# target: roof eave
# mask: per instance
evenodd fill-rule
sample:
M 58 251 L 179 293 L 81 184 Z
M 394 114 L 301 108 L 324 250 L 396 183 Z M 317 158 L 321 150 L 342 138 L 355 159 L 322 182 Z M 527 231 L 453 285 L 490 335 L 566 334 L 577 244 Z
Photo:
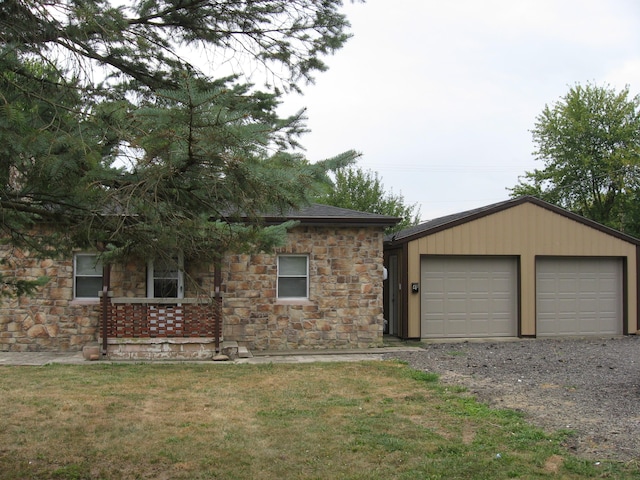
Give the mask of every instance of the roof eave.
M 403 219 L 395 217 L 365 218 L 359 218 L 329 217 L 325 218 L 319 217 L 301 217 L 291 216 L 289 217 L 263 217 L 264 224 L 269 225 L 277 225 L 291 220 L 296 221 L 303 226 L 316 226 L 329 227 L 333 226 L 350 227 L 374 227 L 387 228 L 398 224 Z

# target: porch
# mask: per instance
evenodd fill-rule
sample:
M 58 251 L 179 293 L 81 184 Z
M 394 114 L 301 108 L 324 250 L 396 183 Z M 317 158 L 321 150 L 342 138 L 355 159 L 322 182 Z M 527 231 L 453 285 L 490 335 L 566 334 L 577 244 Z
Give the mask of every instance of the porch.
M 225 347 L 222 343 L 221 298 L 146 298 L 112 297 L 108 295 L 101 300 L 102 325 L 100 342 L 102 346 L 102 354 L 112 360 L 210 360 Z

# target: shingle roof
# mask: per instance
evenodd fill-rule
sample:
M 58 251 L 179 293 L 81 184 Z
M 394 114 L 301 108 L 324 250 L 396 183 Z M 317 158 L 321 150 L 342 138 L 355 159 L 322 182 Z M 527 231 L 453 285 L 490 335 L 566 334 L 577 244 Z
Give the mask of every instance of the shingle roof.
M 286 220 L 296 220 L 305 225 L 327 226 L 339 224 L 345 226 L 376 226 L 387 227 L 395 225 L 401 220 L 401 218 L 347 209 L 325 205 L 317 204 L 310 204 L 309 206 L 303 207 L 298 210 L 291 210 L 281 215 L 267 215 L 263 217 L 266 223 L 280 223 Z
M 556 213 L 632 243 L 639 245 L 640 240 L 581 216 L 568 211 L 532 196 L 524 196 L 470 210 L 437 218 L 412 227 L 407 228 L 386 237 L 384 242 L 391 243 L 403 243 L 447 229 L 521 204 L 529 202 Z

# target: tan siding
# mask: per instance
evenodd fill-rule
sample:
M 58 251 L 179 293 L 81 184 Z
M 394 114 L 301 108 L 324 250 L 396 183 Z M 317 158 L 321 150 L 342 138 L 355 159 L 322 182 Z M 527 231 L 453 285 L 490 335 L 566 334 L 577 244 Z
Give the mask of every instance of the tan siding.
M 627 289 L 628 331 L 635 334 L 637 317 L 636 284 L 636 249 L 635 245 L 531 203 L 523 203 L 488 216 L 426 236 L 409 243 L 409 283 L 420 281 L 420 255 L 520 255 L 521 273 L 521 335 L 535 335 L 535 256 L 603 256 L 627 258 Z M 410 334 L 420 330 L 420 295 L 409 295 L 408 317 Z
M 471 236 L 471 238 L 478 237 L 480 230 L 477 223 L 472 223 L 474 224 L 469 225 L 469 233 Z M 472 242 L 466 242 L 466 247 L 462 253 L 465 255 L 469 255 L 470 250 L 471 246 L 470 243 Z
M 535 335 L 535 257 L 531 255 L 522 255 L 520 259 L 520 290 L 521 294 L 520 301 L 521 301 L 520 308 L 521 319 L 520 332 L 521 335 Z
M 410 292 L 410 284 L 413 282 L 420 282 L 420 255 L 419 242 L 412 242 L 408 247 L 408 257 L 410 260 L 408 263 L 408 276 L 407 274 L 408 284 L 402 286 L 405 293 L 409 298 L 407 315 L 409 319 L 407 337 L 416 338 L 420 336 L 420 303 L 419 295 L 412 295 Z M 417 321 L 410 321 L 416 317 Z

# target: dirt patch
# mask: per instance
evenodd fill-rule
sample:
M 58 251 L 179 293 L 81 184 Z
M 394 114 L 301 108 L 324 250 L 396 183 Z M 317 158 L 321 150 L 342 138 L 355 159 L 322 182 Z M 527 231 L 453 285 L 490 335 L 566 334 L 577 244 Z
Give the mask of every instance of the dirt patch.
M 545 463 L 545 470 L 553 474 L 557 474 L 563 462 L 563 458 L 558 455 L 554 455 L 549 457 Z
M 464 385 L 473 396 L 494 407 L 514 409 L 525 413 L 529 421 L 549 431 L 568 430 L 575 432 L 567 441 L 566 446 L 577 455 L 592 459 L 605 459 L 640 462 L 640 336 L 613 338 L 565 339 L 540 339 L 497 342 L 436 343 L 426 345 L 422 351 L 400 352 L 385 356 L 406 361 L 413 368 L 440 374 L 442 384 Z

